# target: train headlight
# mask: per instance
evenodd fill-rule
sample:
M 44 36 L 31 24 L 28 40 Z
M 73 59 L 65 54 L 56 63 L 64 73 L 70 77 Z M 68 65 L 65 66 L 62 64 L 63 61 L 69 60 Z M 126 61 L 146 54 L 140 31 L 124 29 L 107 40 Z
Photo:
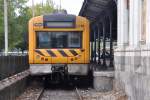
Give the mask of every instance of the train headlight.
M 38 55 L 37 54 L 36 59 L 40 59 L 40 56 Z
M 42 57 L 41 60 L 44 61 L 44 57 Z
M 45 61 L 48 61 L 48 58 L 45 58 Z
M 69 60 L 73 61 L 75 59 L 72 58 Z
M 75 61 L 76 60 L 79 58 L 75 57 Z

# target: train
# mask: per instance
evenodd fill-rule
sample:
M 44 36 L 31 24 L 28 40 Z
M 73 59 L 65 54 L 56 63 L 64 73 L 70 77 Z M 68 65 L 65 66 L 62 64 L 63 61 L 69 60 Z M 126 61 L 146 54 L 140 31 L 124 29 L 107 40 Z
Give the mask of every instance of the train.
M 69 14 L 46 14 L 48 15 L 43 15 L 35 17 L 29 20 L 29 54 L 30 74 L 33 75 L 39 76 L 46 75 L 51 75 L 57 73 L 62 75 L 83 76 L 87 76 L 90 70 L 90 65 L 89 67 L 90 61 L 90 39 L 89 20 L 83 17 Z

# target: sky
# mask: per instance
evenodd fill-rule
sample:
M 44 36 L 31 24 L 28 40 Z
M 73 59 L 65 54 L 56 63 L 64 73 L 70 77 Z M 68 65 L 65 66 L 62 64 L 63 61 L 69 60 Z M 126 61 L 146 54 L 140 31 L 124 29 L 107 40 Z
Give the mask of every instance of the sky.
M 52 0 L 55 4 L 56 5 L 60 6 L 58 5 L 60 5 L 60 1 L 61 1 L 61 7 L 62 9 L 66 9 L 69 14 L 73 14 L 78 15 L 81 8 L 84 0 L 56 0 Z M 41 3 L 42 1 L 42 0 L 38 0 L 34 0 L 35 5 L 37 3 Z M 32 0 L 28 0 L 30 1 L 26 4 L 28 5 L 32 5 Z M 47 0 L 43 0 L 44 3 L 44 1 L 45 1 Z

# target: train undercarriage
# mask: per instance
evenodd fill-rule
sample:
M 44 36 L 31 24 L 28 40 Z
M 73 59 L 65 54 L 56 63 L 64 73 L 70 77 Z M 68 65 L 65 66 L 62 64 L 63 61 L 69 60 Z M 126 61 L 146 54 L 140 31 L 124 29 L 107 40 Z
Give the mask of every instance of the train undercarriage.
M 87 82 L 87 81 L 92 79 L 92 71 L 89 64 L 34 64 L 30 65 L 30 72 L 31 76 L 37 76 L 37 77 L 39 76 L 43 78 L 43 81 L 44 79 L 46 83 L 51 83 L 56 84 L 61 82 L 66 83 L 70 83 L 70 84 L 74 83 L 78 83 L 78 81 L 80 81 Z

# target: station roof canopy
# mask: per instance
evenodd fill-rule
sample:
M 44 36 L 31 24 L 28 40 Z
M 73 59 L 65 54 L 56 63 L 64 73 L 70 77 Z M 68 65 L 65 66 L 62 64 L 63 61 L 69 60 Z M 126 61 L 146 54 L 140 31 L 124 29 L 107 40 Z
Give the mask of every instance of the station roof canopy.
M 100 16 L 104 16 L 105 11 L 108 10 L 112 10 L 115 3 L 115 7 L 116 5 L 116 0 L 84 0 L 83 5 L 80 11 L 79 15 L 87 18 L 92 22 L 96 20 L 96 19 L 102 17 Z

